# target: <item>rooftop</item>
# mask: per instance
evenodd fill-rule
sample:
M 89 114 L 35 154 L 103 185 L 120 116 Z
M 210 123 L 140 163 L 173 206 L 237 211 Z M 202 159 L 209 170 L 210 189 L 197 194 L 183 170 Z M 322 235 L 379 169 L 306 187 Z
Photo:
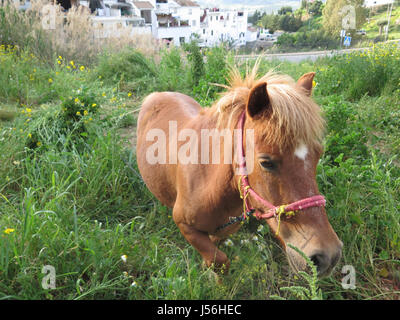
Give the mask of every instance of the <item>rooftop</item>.
M 187 0 L 174 0 L 175 2 L 181 6 L 192 7 L 199 7 L 199 6 L 195 1 Z
M 150 2 L 146 1 L 134 1 L 133 4 L 139 9 L 152 9 L 154 8 Z

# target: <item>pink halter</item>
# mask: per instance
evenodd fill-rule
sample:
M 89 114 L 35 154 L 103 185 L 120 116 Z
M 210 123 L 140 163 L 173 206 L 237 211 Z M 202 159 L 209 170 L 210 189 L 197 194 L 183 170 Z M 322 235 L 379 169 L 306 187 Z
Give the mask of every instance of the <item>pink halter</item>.
M 302 210 L 313 207 L 320 207 L 325 206 L 326 202 L 325 198 L 321 195 L 317 195 L 297 201 L 287 205 L 275 206 L 260 196 L 250 187 L 247 174 L 245 157 L 243 145 L 243 135 L 246 112 L 244 111 L 241 116 L 239 122 L 239 127 L 240 131 L 238 135 L 236 150 L 238 150 L 238 158 L 240 179 L 239 180 L 239 189 L 243 203 L 244 212 L 242 216 L 237 218 L 238 221 L 244 221 L 249 215 L 253 215 L 258 219 L 268 219 L 274 217 L 278 218 L 278 224 L 277 235 L 279 231 L 280 219 L 281 214 L 284 214 L 288 217 L 293 216 L 296 211 Z M 248 201 L 249 195 L 256 203 L 260 203 L 263 207 L 267 207 L 268 211 L 262 213 L 251 207 Z

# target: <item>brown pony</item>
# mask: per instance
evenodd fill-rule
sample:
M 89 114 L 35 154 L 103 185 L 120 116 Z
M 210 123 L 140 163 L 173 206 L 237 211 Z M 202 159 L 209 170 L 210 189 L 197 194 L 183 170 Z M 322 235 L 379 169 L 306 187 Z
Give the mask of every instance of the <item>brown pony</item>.
M 144 100 L 139 114 L 137 130 L 137 161 L 140 172 L 149 190 L 165 205 L 173 209 L 173 218 L 185 238 L 201 255 L 207 265 L 219 269 L 229 269 L 229 259 L 217 246 L 218 242 L 238 230 L 242 223 L 229 223 L 230 219 L 241 216 L 243 209 L 240 187 L 238 189 L 237 161 L 228 158 L 226 151 L 233 150 L 232 140 L 240 118 L 245 113 L 243 144 L 247 163 L 253 162 L 253 166 L 248 175 L 249 184 L 260 196 L 276 206 L 317 195 L 316 167 L 322 153 L 321 141 L 324 128 L 324 122 L 319 108 L 311 98 L 314 73 L 305 74 L 296 82 L 288 76 L 269 73 L 256 80 L 257 67 L 243 79 L 236 69 L 231 72 L 230 84 L 220 99 L 210 108 L 203 108 L 193 99 L 180 93 L 166 92 L 153 93 Z M 313 207 L 298 211 L 291 219 L 266 219 L 267 223 L 284 247 L 291 267 L 296 271 L 305 269 L 306 261 L 295 251 L 286 245 L 291 244 L 306 253 L 316 265 L 320 277 L 329 275 L 341 256 L 342 243 L 330 225 L 324 207 Z M 216 148 L 199 150 L 199 137 L 203 138 L 201 147 L 215 140 L 212 134 L 203 134 L 217 131 L 225 133 Z M 250 197 L 249 201 L 259 212 L 266 212 L 266 208 Z M 247 139 L 247 132 L 253 133 L 253 139 Z M 224 161 L 218 158 L 224 154 Z M 213 161 L 208 163 L 200 160 Z

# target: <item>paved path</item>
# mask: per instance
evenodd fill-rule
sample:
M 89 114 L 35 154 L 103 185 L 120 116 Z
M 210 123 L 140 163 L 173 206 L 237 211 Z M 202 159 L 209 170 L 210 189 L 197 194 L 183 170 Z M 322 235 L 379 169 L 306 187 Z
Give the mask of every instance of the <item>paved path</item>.
M 367 48 L 357 48 L 337 50 L 314 51 L 308 52 L 286 53 L 275 54 L 253 55 L 237 55 L 236 58 L 239 59 L 255 59 L 262 56 L 266 59 L 275 59 L 288 61 L 293 62 L 298 62 L 309 59 L 313 61 L 320 57 L 331 56 L 337 54 L 343 54 L 355 51 L 369 50 L 368 46 Z M 400 40 L 391 40 L 396 42 L 400 45 Z M 387 41 L 390 42 L 392 41 Z

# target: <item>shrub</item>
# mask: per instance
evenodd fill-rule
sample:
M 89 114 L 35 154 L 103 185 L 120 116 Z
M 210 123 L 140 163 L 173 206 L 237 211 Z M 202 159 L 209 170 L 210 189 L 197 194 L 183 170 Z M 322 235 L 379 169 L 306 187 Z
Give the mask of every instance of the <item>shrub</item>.
M 42 63 L 40 59 L 30 51 L 22 49 L 16 46 L 10 46 L 0 45 L 0 100 L 16 102 L 21 105 L 29 105 L 47 103 L 58 99 L 60 95 L 69 93 L 79 80 L 86 77 L 86 72 L 82 72 L 77 66 L 66 66 L 63 59 L 57 59 L 58 63 L 57 62 L 51 67 L 47 64 Z
M 143 54 L 135 50 L 126 47 L 123 51 L 116 53 L 105 52 L 99 56 L 98 63 L 92 74 L 92 82 L 100 79 L 107 85 L 125 85 L 130 82 L 129 88 L 137 93 L 144 92 L 148 92 L 149 90 L 148 86 L 150 85 L 150 90 L 152 89 L 156 72 L 155 62 L 150 58 L 146 58 Z
M 293 34 L 284 34 L 279 37 L 276 44 L 283 50 L 304 49 L 316 49 L 314 48 L 323 49 L 331 49 L 339 47 L 339 41 L 326 32 L 322 30 L 312 30 L 305 32 L 300 32 Z
M 327 121 L 327 133 L 325 141 L 326 154 L 333 163 L 339 157 L 346 159 L 349 157 L 360 159 L 362 159 L 368 156 L 367 145 L 367 128 L 359 120 L 358 115 L 358 111 L 354 104 L 344 101 L 342 97 L 338 96 L 329 96 L 328 98 L 322 99 L 323 110 Z
M 233 63 L 232 57 L 224 46 L 220 46 L 218 47 L 214 47 L 205 51 L 206 60 L 204 77 L 200 80 L 198 85 L 193 88 L 193 93 L 196 99 L 203 105 L 210 105 L 217 97 L 217 93 L 221 92 L 222 88 L 216 84 L 227 84 L 227 77 L 229 73 L 229 66 Z
M 342 55 L 335 55 L 334 57 L 320 60 L 320 66 L 317 75 L 321 95 L 329 95 L 333 93 L 339 93 L 352 100 L 356 100 L 367 94 L 371 96 L 376 96 L 380 94 L 385 90 L 390 92 L 396 89 L 400 80 L 400 50 L 396 44 L 385 44 L 381 45 L 376 45 L 369 49 Z
M 188 45 L 185 48 L 188 53 L 187 57 L 190 63 L 190 74 L 191 82 L 193 86 L 198 85 L 198 84 L 200 80 L 203 76 L 205 71 L 204 61 L 199 47 L 196 41 L 193 41 Z
M 171 48 L 165 49 L 162 51 L 160 64 L 159 64 L 156 77 L 157 81 L 157 90 L 162 91 L 175 91 L 186 92 L 185 88 L 189 87 L 186 81 L 187 77 L 186 74 L 187 70 L 184 66 L 181 56 L 182 52 L 179 48 L 172 46 Z

